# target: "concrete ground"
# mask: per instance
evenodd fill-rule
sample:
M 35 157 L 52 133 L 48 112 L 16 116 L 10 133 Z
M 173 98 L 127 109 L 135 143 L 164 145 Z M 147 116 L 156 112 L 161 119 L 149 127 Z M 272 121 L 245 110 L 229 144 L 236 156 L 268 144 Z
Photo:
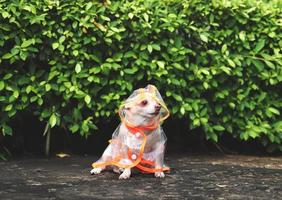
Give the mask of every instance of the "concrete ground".
M 134 173 L 129 180 L 118 180 L 118 174 L 113 173 L 108 171 L 98 175 L 89 175 L 91 163 L 97 159 L 97 157 L 87 156 L 72 156 L 64 158 L 60 158 L 54 157 L 49 159 L 43 158 L 26 158 L 13 160 L 5 162 L 0 162 L 0 199 L 6 200 L 9 199 L 141 199 L 231 199 L 263 199 L 267 200 L 274 199 L 282 199 L 282 157 L 264 157 L 224 155 L 166 155 L 167 163 L 171 168 L 171 172 L 163 179 L 156 179 L 153 175 Z

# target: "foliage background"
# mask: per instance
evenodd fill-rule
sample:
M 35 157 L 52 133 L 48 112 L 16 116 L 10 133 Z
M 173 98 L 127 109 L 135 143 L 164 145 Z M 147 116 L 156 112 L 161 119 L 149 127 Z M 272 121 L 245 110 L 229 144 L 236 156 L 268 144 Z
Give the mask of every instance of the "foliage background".
M 135 89 L 150 83 L 155 84 L 162 93 L 174 119 L 183 119 L 190 125 L 190 129 L 201 127 L 204 131 L 207 139 L 217 142 L 222 134 L 229 134 L 241 140 L 257 139 L 272 150 L 278 149 L 282 150 L 282 121 L 281 117 L 282 103 L 282 57 L 281 53 L 282 41 L 282 10 L 280 1 L 244 0 L 235 1 L 229 0 L 222 1 L 190 0 L 149 0 L 90 1 L 80 0 L 76 1 L 28 0 L 0 0 L 0 126 L 2 135 L 12 135 L 11 121 L 16 118 L 22 118 L 22 112 L 30 112 L 46 124 L 45 132 L 56 125 L 73 133 L 78 133 L 86 137 L 95 131 L 97 122 L 116 116 L 118 105 Z

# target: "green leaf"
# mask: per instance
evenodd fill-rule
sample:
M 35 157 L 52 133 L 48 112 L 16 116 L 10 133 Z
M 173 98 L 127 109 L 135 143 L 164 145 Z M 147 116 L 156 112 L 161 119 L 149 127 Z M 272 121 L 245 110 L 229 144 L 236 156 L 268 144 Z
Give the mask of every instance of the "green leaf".
M 222 106 L 220 105 L 216 105 L 215 107 L 215 111 L 218 116 L 222 111 Z
M 40 104 L 40 107 L 43 103 L 43 99 L 42 98 L 38 98 L 37 102 L 39 106 Z
M 56 115 L 54 113 L 50 116 L 49 121 L 49 123 L 51 127 L 51 128 L 55 126 L 56 124 L 57 119 L 56 121 Z
M 9 59 L 14 56 L 12 55 L 14 54 L 9 53 L 7 53 L 3 55 L 2 58 L 3 59 Z
M 88 124 L 84 121 L 82 124 L 81 129 L 82 127 L 83 132 L 88 132 L 89 130 L 89 128 Z
M 245 41 L 246 33 L 243 31 L 242 30 L 239 34 L 239 36 L 240 40 L 244 42 Z
M 47 83 L 45 86 L 45 91 L 47 92 L 51 90 L 51 85 Z
M 183 107 L 180 108 L 180 112 L 183 116 L 185 113 L 185 108 Z
M 5 124 L 3 126 L 3 134 L 6 135 L 10 135 L 11 136 L 12 135 L 12 131 L 11 127 L 10 127 Z
M 226 129 L 222 126 L 220 125 L 217 125 L 213 126 L 213 129 L 217 131 L 224 131 Z
M 14 116 L 17 112 L 16 110 L 12 110 L 8 112 L 8 115 L 10 118 Z
M 9 111 L 14 107 L 12 106 L 14 105 L 10 104 L 5 107 L 5 111 Z
M 128 16 L 131 20 L 134 16 L 134 14 L 133 13 L 129 13 Z
M 274 38 L 276 35 L 276 33 L 274 32 L 272 32 L 268 34 L 269 37 Z
M 204 34 L 200 34 L 200 38 L 203 42 L 207 43 L 208 41 L 208 37 Z
M 78 131 L 79 130 L 79 126 L 80 125 L 76 124 L 72 126 L 71 125 L 70 129 L 72 133 L 74 133 Z
M 25 61 L 28 55 L 28 52 L 25 51 L 21 51 L 20 54 L 20 58 L 24 61 Z
M 10 78 L 14 75 L 12 73 L 9 73 L 5 74 L 6 75 L 2 78 L 5 80 L 11 79 Z
M 36 14 L 36 9 L 33 5 L 29 4 L 31 5 L 27 5 L 23 6 L 23 9 L 30 12 L 34 14 Z
M 231 73 L 231 69 L 230 68 L 225 66 L 222 66 L 219 68 L 227 74 L 230 75 Z
M 225 44 L 224 44 L 221 49 L 221 52 L 224 53 L 225 53 L 227 49 L 227 45 Z
M 85 104 L 89 104 L 91 101 L 91 97 L 88 95 L 87 94 L 84 98 L 84 101 L 87 103 Z
M 151 53 L 153 50 L 152 44 L 151 46 L 150 43 L 147 47 L 147 50 Z
M 274 114 L 279 115 L 280 115 L 280 111 L 275 108 L 271 107 L 269 107 L 268 110 Z
M 192 108 L 196 111 L 200 110 L 199 109 L 198 103 L 195 101 L 192 103 Z
M 271 142 L 274 142 L 275 138 L 276 137 L 272 134 L 271 133 L 267 134 L 268 137 Z
M 256 59 L 252 59 L 251 61 L 255 66 L 258 70 L 258 71 L 262 71 L 264 69 L 264 65 L 261 61 Z
M 59 39 L 59 43 L 61 44 L 65 41 L 66 37 L 65 36 L 61 36 Z
M 127 68 L 123 70 L 126 74 L 133 74 L 138 71 L 138 68 L 136 67 L 132 68 Z
M 75 67 L 75 72 L 78 73 L 81 71 L 81 64 L 79 63 L 77 63 Z
M 28 94 L 32 91 L 33 87 L 30 85 L 29 84 L 26 88 L 26 93 Z
M 4 89 L 5 85 L 6 84 L 2 81 L 0 81 L 0 91 Z
M 176 94 L 172 94 L 172 95 L 176 100 L 180 102 L 183 101 L 182 97 L 180 95 Z
M 193 125 L 197 127 L 198 126 L 200 125 L 200 120 L 197 118 L 196 117 L 193 121 Z
M 178 63 L 174 63 L 172 64 L 173 66 L 174 67 L 179 70 L 184 71 L 185 71 L 185 68 L 183 66 Z
M 154 49 L 158 51 L 160 51 L 161 50 L 160 45 L 156 44 L 154 44 L 152 45 L 153 49 Z
M 149 17 L 147 13 L 144 13 L 143 15 L 146 22 L 150 21 L 149 20 Z
M 72 26 L 75 30 L 77 27 L 78 23 L 79 22 L 75 21 L 72 23 Z
M 135 53 L 133 51 L 129 51 L 124 54 L 124 58 L 128 58 L 132 57 L 136 58 Z
M 163 61 L 157 61 L 157 65 L 161 68 L 164 69 L 165 65 L 165 62 Z
M 265 45 L 265 39 L 260 39 L 256 45 L 256 46 L 254 50 L 255 53 L 258 53 L 262 48 L 263 50 L 263 48 Z
M 266 61 L 264 61 L 269 68 L 274 69 L 275 69 L 275 66 L 272 62 L 268 61 L 264 60 Z
M 31 104 L 32 103 L 35 102 L 38 98 L 38 96 L 32 96 L 30 99 Z
M 13 96 L 17 99 L 19 95 L 19 91 L 17 90 L 16 89 L 13 93 Z
M 23 41 L 22 45 L 21 43 L 21 48 L 25 48 L 28 47 L 36 41 L 34 39 L 30 39 L 28 40 Z
M 86 6 L 85 10 L 89 10 L 93 5 L 93 3 L 92 2 L 88 2 L 86 5 Z
M 230 103 L 228 105 L 233 109 L 234 109 L 236 105 L 232 102 L 228 102 Z
M 59 43 L 53 43 L 52 46 L 53 49 L 57 49 L 59 47 Z
M 232 67 L 235 67 L 236 65 L 232 60 L 228 58 L 227 60 L 228 64 Z
M 207 118 L 202 118 L 204 117 L 200 118 L 200 120 L 203 125 L 207 124 L 208 120 Z
M 211 141 L 218 142 L 218 135 L 214 133 L 211 133 L 210 136 L 210 138 L 213 140 Z
M 15 47 L 11 49 L 11 53 L 14 55 L 17 55 L 20 51 L 21 50 L 17 47 Z
M 74 50 L 73 53 L 73 54 L 75 57 L 78 56 L 78 52 L 79 54 L 78 50 Z
M 9 18 L 11 16 L 8 12 L 4 11 L 4 13 L 2 10 L 2 16 L 5 20 L 5 18 Z
M 258 136 L 257 132 L 256 132 L 252 130 L 248 130 L 247 133 L 251 138 L 256 138 Z
M 209 84 L 207 82 L 203 82 L 203 86 L 206 90 L 207 89 L 209 88 Z

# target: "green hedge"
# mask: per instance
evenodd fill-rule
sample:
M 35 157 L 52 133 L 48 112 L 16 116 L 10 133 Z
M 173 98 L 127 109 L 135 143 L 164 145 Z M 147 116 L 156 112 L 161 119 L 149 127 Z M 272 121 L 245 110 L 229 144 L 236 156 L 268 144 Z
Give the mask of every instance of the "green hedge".
M 282 150 L 282 121 L 281 117 L 282 103 L 282 57 L 281 53 L 282 43 L 282 10 L 280 1 L 244 0 L 233 1 L 207 0 L 133 0 L 104 1 L 68 0 L 61 1 L 41 0 L 10 0 L 0 2 L 0 98 L 1 106 L 0 117 L 1 134 L 12 135 L 12 130 L 9 125 L 14 117 L 19 117 L 22 111 L 30 112 L 46 123 L 46 129 L 59 126 L 85 136 L 93 132 L 98 121 L 108 117 L 116 116 L 118 106 L 135 88 L 151 83 L 156 85 L 163 95 L 174 118 L 186 118 L 192 128 L 202 127 L 208 140 L 218 141 L 220 134 L 230 134 L 242 140 L 258 139 L 265 145 Z

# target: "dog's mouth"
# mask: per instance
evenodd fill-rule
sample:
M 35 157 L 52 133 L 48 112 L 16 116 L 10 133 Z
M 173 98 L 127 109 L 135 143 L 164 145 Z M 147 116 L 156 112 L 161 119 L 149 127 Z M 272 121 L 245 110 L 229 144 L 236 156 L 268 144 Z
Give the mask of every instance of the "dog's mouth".
M 147 113 L 151 116 L 155 116 L 159 115 L 160 112 L 158 111 L 156 111 L 152 113 Z

